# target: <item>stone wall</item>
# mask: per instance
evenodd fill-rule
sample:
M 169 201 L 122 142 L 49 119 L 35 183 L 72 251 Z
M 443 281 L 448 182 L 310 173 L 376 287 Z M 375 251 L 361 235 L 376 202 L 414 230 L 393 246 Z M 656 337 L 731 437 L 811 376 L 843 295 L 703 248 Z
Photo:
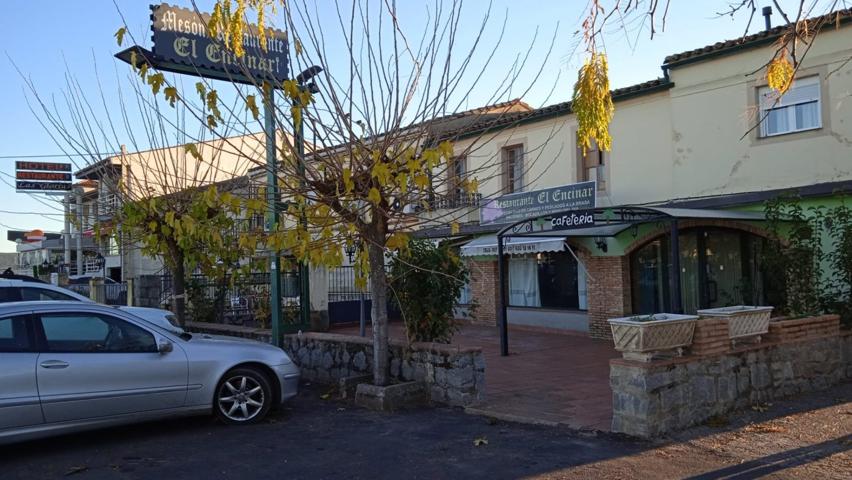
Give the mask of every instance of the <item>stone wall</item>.
M 467 406 L 483 400 L 485 395 L 485 360 L 480 348 L 464 348 L 452 345 L 431 343 L 415 343 L 410 346 L 404 342 L 392 340 L 390 344 L 390 374 L 394 381 L 416 381 L 425 383 L 432 401 L 455 406 Z M 338 383 L 342 379 L 372 374 L 373 352 L 371 338 L 328 333 L 310 333 L 286 335 L 282 346 L 294 362 L 299 365 L 303 378 L 320 383 Z
M 836 315 L 774 322 L 764 343 L 732 347 L 728 341 L 719 342 L 721 328 L 717 319 L 699 321 L 706 335 L 699 336 L 700 328 L 696 332 L 697 345 L 690 356 L 646 363 L 615 359 L 611 361 L 610 382 L 613 392 L 613 431 L 643 437 L 651 437 L 701 423 L 716 415 L 722 415 L 736 409 L 786 396 L 825 389 L 841 381 L 852 380 L 852 332 L 839 332 L 839 320 Z

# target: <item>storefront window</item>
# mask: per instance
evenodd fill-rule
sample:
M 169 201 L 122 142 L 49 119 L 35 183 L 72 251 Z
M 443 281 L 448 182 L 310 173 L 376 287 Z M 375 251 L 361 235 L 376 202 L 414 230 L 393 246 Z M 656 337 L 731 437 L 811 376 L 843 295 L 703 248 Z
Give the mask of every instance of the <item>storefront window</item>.
M 730 229 L 716 228 L 699 228 L 681 231 L 679 236 L 680 256 L 681 301 L 684 313 L 692 313 L 701 308 L 712 308 L 742 304 L 760 304 L 764 302 L 764 280 L 759 267 L 759 260 L 763 239 L 749 233 Z M 664 236 L 649 243 L 631 255 L 631 290 L 634 313 L 643 314 L 668 311 L 670 307 L 670 289 L 669 281 L 670 269 L 669 240 Z
M 536 307 L 554 309 L 586 309 L 585 292 L 585 274 L 574 257 L 570 252 L 543 252 L 532 255 L 514 256 L 508 259 L 509 306 L 518 307 Z

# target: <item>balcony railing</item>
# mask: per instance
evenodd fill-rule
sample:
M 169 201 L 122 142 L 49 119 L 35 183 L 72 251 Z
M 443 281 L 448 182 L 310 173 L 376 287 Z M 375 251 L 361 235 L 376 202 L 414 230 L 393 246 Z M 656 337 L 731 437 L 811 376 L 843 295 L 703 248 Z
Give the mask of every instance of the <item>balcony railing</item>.
M 436 196 L 429 201 L 430 207 L 433 210 L 444 209 L 453 209 L 475 207 L 479 207 L 483 196 L 479 193 L 475 193 L 459 192 L 447 195 Z

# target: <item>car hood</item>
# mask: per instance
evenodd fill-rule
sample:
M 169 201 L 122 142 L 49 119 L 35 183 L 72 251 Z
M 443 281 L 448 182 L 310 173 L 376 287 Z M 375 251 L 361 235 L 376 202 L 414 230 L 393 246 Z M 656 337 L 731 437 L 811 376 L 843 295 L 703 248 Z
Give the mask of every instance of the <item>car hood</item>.
M 194 343 L 205 342 L 205 343 L 209 342 L 218 344 L 225 343 L 235 343 L 240 345 L 251 344 L 265 346 L 270 346 L 270 345 L 251 339 L 246 338 L 212 334 L 204 333 L 191 333 L 192 335 L 190 342 Z
M 225 348 L 229 350 L 241 351 L 245 354 L 256 355 L 267 358 L 272 362 L 272 357 L 284 359 L 283 363 L 290 363 L 289 357 L 284 350 L 276 346 L 249 339 L 229 336 L 200 333 L 193 333 L 191 338 L 187 343 L 190 348 L 219 349 Z M 281 364 L 279 363 L 269 363 L 272 364 Z

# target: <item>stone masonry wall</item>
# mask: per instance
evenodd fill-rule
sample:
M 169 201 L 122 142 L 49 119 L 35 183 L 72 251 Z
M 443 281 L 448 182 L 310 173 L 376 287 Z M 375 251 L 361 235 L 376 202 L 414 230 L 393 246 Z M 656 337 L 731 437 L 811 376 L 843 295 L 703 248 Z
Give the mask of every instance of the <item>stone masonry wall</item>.
M 390 344 L 390 374 L 395 381 L 417 381 L 425 383 L 432 401 L 455 406 L 467 406 L 485 399 L 485 360 L 480 348 L 462 348 L 454 345 L 427 343 L 415 343 L 410 346 L 406 343 L 392 340 Z M 340 379 L 371 374 L 373 365 L 371 338 L 336 334 L 311 332 L 302 334 L 286 335 L 282 347 L 299 366 L 303 378 L 320 383 L 337 383 Z
M 716 339 L 719 328 L 716 318 L 711 321 L 702 345 L 690 356 L 646 363 L 615 359 L 611 361 L 610 382 L 613 392 L 613 431 L 643 437 L 652 437 L 701 423 L 712 417 L 757 403 L 795 394 L 825 389 L 841 381 L 852 380 L 852 332 L 838 332 L 839 320 L 835 315 L 814 318 L 774 322 L 767 340 L 762 343 L 731 348 L 728 341 L 722 353 Z M 808 335 L 802 332 L 810 322 L 814 327 Z
M 629 273 L 629 256 L 614 256 L 610 257 L 598 256 L 587 256 L 584 258 L 590 277 L 588 281 L 588 310 L 589 332 L 592 338 L 611 340 L 612 335 L 607 319 L 629 315 L 632 310 Z

